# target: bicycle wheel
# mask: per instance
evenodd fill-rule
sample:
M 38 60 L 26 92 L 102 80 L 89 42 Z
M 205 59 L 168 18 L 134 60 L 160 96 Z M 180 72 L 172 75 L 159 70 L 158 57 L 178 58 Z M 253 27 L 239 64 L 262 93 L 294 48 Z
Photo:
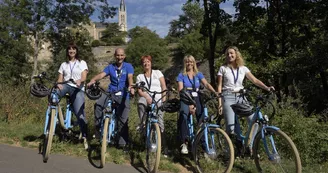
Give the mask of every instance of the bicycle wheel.
M 302 169 L 300 157 L 297 148 L 293 142 L 285 133 L 280 130 L 270 129 L 272 128 L 266 128 L 263 140 L 261 136 L 261 131 L 256 135 L 253 148 L 254 154 L 254 160 L 257 168 L 259 172 L 267 172 L 274 173 L 287 172 L 291 173 L 292 172 L 301 173 Z M 267 148 L 269 153 L 266 153 L 265 147 Z
M 146 160 L 148 171 L 150 173 L 155 173 L 157 172 L 160 160 L 161 150 L 161 136 L 160 129 L 157 123 L 153 123 L 151 126 L 149 136 L 146 140 Z
M 227 173 L 231 171 L 234 163 L 234 150 L 233 145 L 229 137 L 222 129 L 218 128 L 213 128 L 209 127 L 207 135 L 208 150 L 206 146 L 204 128 L 197 134 L 195 142 L 193 148 L 194 160 L 195 160 L 198 172 L 203 173 L 214 173 L 222 172 Z
M 100 152 L 101 156 L 100 167 L 104 167 L 106 158 L 107 143 L 108 131 L 109 122 L 109 118 L 105 118 L 103 126 L 102 136 L 101 147 L 101 154 Z
M 42 151 L 43 157 L 43 162 L 46 163 L 49 157 L 50 152 L 53 138 L 54 134 L 54 127 L 55 121 L 56 109 L 51 109 L 51 112 L 47 127 L 46 133 L 44 138 L 43 147 L 43 153 Z

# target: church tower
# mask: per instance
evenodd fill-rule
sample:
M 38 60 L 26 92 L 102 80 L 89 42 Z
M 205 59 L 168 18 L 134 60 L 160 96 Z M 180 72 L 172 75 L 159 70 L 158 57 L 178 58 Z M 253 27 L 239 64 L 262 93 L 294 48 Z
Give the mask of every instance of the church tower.
M 124 0 L 121 0 L 119 10 L 119 15 L 118 19 L 119 19 L 118 23 L 120 31 L 124 31 L 127 32 L 127 19 L 126 6 Z

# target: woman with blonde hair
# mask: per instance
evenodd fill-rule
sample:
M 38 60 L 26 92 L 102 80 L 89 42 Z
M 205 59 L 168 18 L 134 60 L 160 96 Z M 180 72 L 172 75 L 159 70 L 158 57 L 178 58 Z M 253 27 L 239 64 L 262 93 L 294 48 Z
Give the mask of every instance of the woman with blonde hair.
M 225 119 L 226 127 L 226 131 L 230 136 L 236 133 L 237 137 L 236 144 L 237 148 L 242 146 L 240 125 L 238 121 L 235 121 L 235 114 L 230 106 L 238 102 L 238 101 L 242 101 L 243 98 L 239 96 L 238 91 L 243 88 L 243 81 L 245 77 L 249 79 L 252 83 L 261 88 L 267 91 L 274 90 L 274 87 L 270 87 L 266 86 L 263 82 L 256 78 L 244 64 L 243 58 L 238 48 L 234 46 L 231 46 L 226 49 L 225 54 L 226 60 L 223 66 L 220 67 L 217 77 L 218 81 L 218 92 L 223 94 L 223 99 L 219 99 L 219 108 L 220 108 L 219 112 L 223 114 Z M 248 119 L 249 123 L 253 116 L 253 115 L 249 115 Z M 237 149 L 237 155 L 240 154 Z M 256 127 L 253 131 L 257 131 Z M 253 133 L 254 135 L 257 133 Z
M 181 100 L 180 105 L 181 103 L 180 110 L 180 115 L 178 120 L 178 124 L 179 136 L 181 143 L 181 153 L 184 154 L 188 154 L 188 142 L 187 144 L 188 130 L 187 119 L 189 114 L 192 113 L 196 113 L 196 118 L 198 122 L 200 120 L 203 111 L 203 107 L 200 100 L 198 92 L 201 84 L 203 84 L 206 88 L 215 93 L 215 89 L 209 84 L 202 73 L 198 71 L 198 70 L 195 59 L 192 55 L 188 55 L 184 57 L 184 66 L 183 71 L 179 74 L 177 78 L 178 86 L 178 91 L 180 91 L 184 89 L 191 94 L 196 103 L 196 107 L 187 105 L 183 102 Z

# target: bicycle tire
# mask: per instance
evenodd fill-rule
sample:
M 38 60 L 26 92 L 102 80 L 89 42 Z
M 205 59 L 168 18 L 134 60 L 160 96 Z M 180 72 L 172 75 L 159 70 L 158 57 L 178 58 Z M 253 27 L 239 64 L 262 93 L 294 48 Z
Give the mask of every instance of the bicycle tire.
M 151 143 L 152 144 L 148 144 L 146 140 L 146 160 L 148 171 L 150 173 L 155 173 L 158 171 L 159 161 L 160 163 L 161 147 L 161 135 L 159 125 L 156 123 L 152 123 L 149 134 L 149 140 Z M 155 137 L 155 143 L 156 147 L 154 152 L 154 150 L 152 141 L 152 137 Z M 155 153 L 155 159 L 153 162 L 150 157 L 152 153 Z
M 103 126 L 102 136 L 101 147 L 101 154 L 100 167 L 104 167 L 106 158 L 107 143 L 108 131 L 109 122 L 109 118 L 105 118 Z
M 60 105 L 58 103 L 58 115 L 60 124 L 63 129 L 66 129 L 63 116 L 62 110 Z
M 254 154 L 254 159 L 258 172 L 292 172 L 301 173 L 302 171 L 301 159 L 300 158 L 299 153 L 295 145 L 288 135 L 283 132 L 283 131 L 270 128 L 267 128 L 265 134 L 266 143 L 270 153 L 270 156 L 267 156 L 267 153 L 265 152 L 263 140 L 261 136 L 261 131 L 256 135 L 253 148 Z M 278 154 L 273 154 L 271 150 L 273 148 L 272 143 L 272 135 L 274 140 L 274 146 L 276 149 Z M 281 164 L 281 161 L 286 161 L 288 164 Z M 286 154 L 284 152 L 288 151 L 293 153 Z M 280 170 L 284 168 L 289 170 Z M 277 138 L 278 136 L 283 138 Z M 261 162 L 263 166 L 259 163 Z M 293 161 L 289 159 L 295 160 Z
M 47 127 L 47 132 L 44 139 L 44 145 L 42 155 L 43 153 L 43 161 L 45 164 L 48 160 L 51 149 L 52 142 L 54 134 L 54 127 L 55 121 L 56 109 L 51 109 L 50 119 L 49 119 Z
M 199 131 L 197 134 L 195 142 L 193 146 L 193 150 L 194 160 L 196 164 L 197 171 L 200 173 L 207 172 L 205 173 L 212 172 L 221 172 L 228 173 L 232 170 L 234 162 L 234 148 L 232 143 L 229 137 L 224 130 L 218 128 L 208 127 L 209 131 L 208 134 L 212 134 L 215 133 L 218 135 L 209 135 L 208 139 L 209 141 L 208 143 L 210 147 L 213 147 L 213 145 L 210 141 L 210 140 L 217 141 L 219 147 L 216 147 L 215 151 L 209 152 L 204 152 L 204 148 L 202 139 L 204 139 L 204 132 L 205 128 Z M 217 139 L 213 139 L 213 137 L 217 137 Z M 208 170 L 211 169 L 213 170 Z

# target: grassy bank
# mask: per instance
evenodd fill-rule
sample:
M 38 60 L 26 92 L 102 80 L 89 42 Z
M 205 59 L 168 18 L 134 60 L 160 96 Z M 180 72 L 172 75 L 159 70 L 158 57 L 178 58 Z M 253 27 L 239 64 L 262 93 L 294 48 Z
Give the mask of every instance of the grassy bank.
M 38 148 L 39 144 L 42 140 L 45 112 L 47 101 L 46 97 L 41 99 L 30 96 L 28 91 L 27 86 L 23 86 L 15 88 L 10 88 L 11 92 L 8 92 L 9 88 L 0 88 L 2 98 L 0 110 L 0 142 L 17 146 L 33 148 Z M 121 150 L 111 147 L 108 148 L 107 162 L 112 162 L 118 164 L 128 164 L 133 166 L 137 169 L 143 171 L 145 170 L 144 160 L 145 156 L 143 140 L 142 136 L 135 130 L 139 121 L 137 113 L 135 100 L 132 100 L 129 122 L 129 128 L 131 143 L 131 149 L 129 153 L 125 153 Z M 159 167 L 161 171 L 172 172 L 193 172 L 193 161 L 190 156 L 181 156 L 179 153 L 179 144 L 176 137 L 176 127 L 177 115 L 165 113 L 165 119 L 166 135 L 170 152 L 170 156 L 167 158 L 162 157 Z M 92 149 L 88 152 L 84 150 L 83 146 L 76 137 L 62 139 L 59 135 L 56 135 L 51 153 L 58 153 L 73 156 L 88 158 L 91 164 L 97 167 L 99 160 L 95 159 L 94 157 L 99 146 L 98 142 L 90 138 Z M 247 159 L 235 160 L 233 172 L 257 172 L 253 160 Z M 328 167 L 328 163 L 318 163 L 312 162 L 312 164 L 302 164 L 305 166 L 303 172 L 325 172 Z M 86 112 L 89 123 L 89 136 L 94 133 L 93 122 L 93 107 L 94 101 L 86 100 Z M 282 128 L 288 130 L 286 123 L 290 121 L 280 118 L 278 122 Z M 298 142 L 299 138 L 293 136 L 296 144 L 299 147 L 309 146 L 304 144 L 308 141 Z M 299 149 L 302 159 L 311 157 L 302 153 L 308 152 L 301 149 Z M 317 142 L 310 139 L 311 136 L 307 139 L 301 136 L 305 140 L 309 140 L 310 144 L 313 145 Z M 303 122 L 294 121 L 296 124 L 292 128 L 299 127 L 296 125 Z M 56 134 L 62 134 L 58 130 Z M 289 113 L 292 119 L 293 114 Z M 42 162 L 41 155 L 40 156 L 40 162 Z M 307 134 L 307 131 L 302 132 Z

